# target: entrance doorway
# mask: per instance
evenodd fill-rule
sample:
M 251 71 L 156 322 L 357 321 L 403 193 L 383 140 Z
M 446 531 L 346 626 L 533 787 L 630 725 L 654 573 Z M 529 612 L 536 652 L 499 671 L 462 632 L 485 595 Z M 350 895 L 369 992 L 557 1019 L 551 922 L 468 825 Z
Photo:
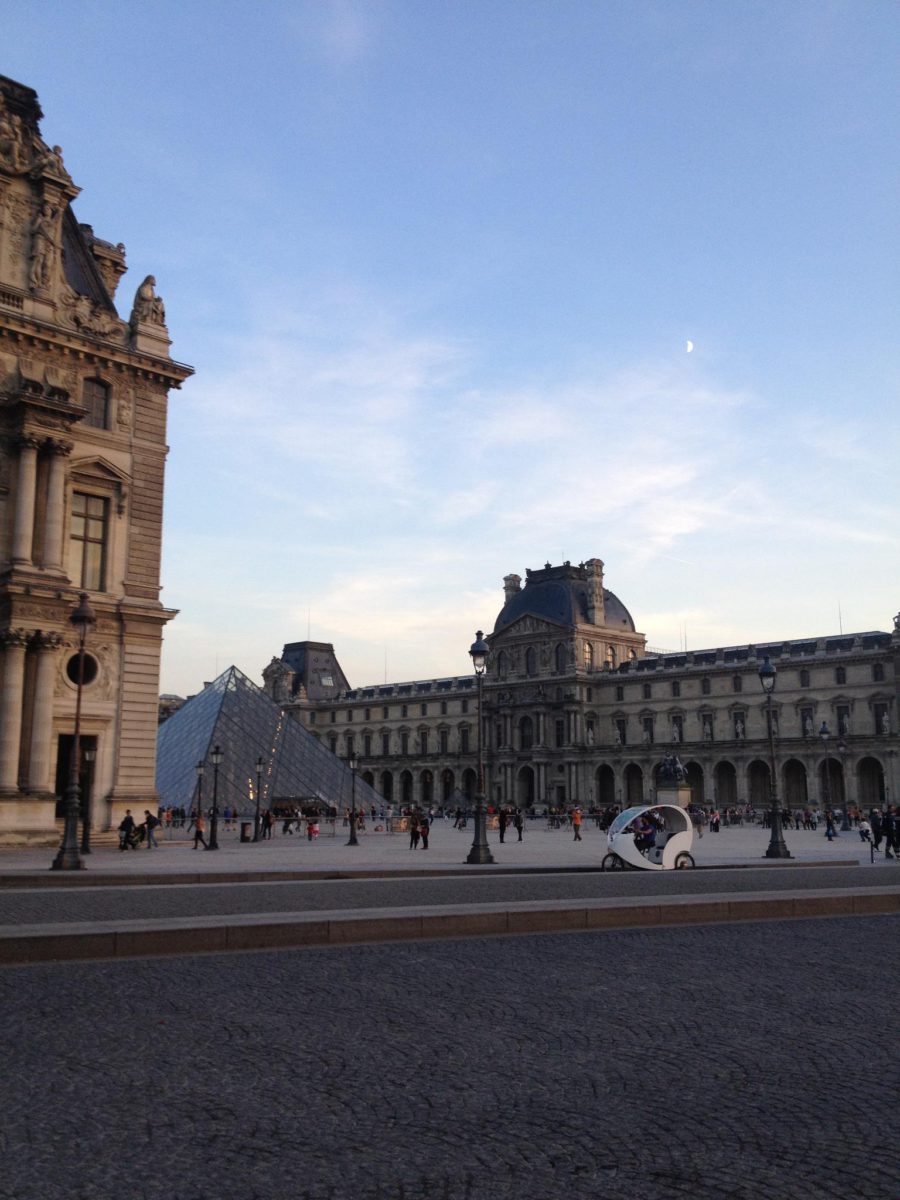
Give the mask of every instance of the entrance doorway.
M 56 804 L 56 818 L 65 817 L 65 796 L 68 785 L 72 751 L 74 742 L 74 734 L 60 734 L 58 740 L 57 760 L 55 786 Z M 92 751 L 96 757 L 98 740 L 96 736 L 80 735 L 80 766 L 78 778 L 81 807 L 79 818 L 83 816 L 85 802 L 93 800 L 92 791 L 95 762 L 89 762 L 86 752 Z

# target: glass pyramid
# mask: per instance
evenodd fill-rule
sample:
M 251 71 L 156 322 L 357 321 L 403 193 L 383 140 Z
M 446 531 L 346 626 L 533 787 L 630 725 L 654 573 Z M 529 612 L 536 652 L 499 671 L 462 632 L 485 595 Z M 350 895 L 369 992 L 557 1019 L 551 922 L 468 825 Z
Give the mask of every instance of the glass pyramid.
M 257 758 L 263 761 L 260 810 L 286 804 L 343 810 L 351 806 L 352 774 L 349 767 L 281 708 L 236 667 L 232 666 L 174 713 L 159 727 L 156 783 L 162 804 L 190 811 L 197 798 L 197 762 L 204 761 L 203 792 L 204 808 L 211 804 L 214 772 L 208 755 L 217 744 L 224 755 L 218 773 L 218 810 L 229 807 L 245 815 L 255 811 Z M 357 807 L 383 806 L 383 798 L 357 775 L 355 798 Z

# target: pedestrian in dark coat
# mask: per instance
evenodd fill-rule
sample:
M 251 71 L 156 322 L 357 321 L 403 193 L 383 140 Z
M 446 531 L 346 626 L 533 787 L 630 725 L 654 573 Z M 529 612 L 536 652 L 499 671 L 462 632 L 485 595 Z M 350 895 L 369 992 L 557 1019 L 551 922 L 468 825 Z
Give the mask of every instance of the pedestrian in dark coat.
M 504 843 L 505 833 L 508 823 L 508 815 L 505 809 L 501 808 L 498 817 L 499 840 L 501 844 Z
M 419 831 L 421 838 L 423 850 L 427 850 L 430 828 L 429 822 L 427 818 L 423 818 L 419 826 Z
M 521 809 L 517 808 L 514 814 L 513 821 L 514 826 L 517 831 L 519 843 L 523 840 L 524 818 Z
M 898 838 L 900 838 L 896 809 L 892 805 L 882 816 L 882 828 L 885 844 L 885 858 L 893 858 L 898 851 Z

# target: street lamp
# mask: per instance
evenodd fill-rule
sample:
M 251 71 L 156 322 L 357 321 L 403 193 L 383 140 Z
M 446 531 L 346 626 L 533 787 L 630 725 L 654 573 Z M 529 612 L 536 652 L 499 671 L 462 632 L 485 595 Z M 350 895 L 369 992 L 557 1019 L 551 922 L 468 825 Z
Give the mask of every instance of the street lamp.
M 82 830 L 81 851 L 82 855 L 91 853 L 90 838 L 92 826 L 92 811 L 94 772 L 94 762 L 96 758 L 96 748 L 92 746 L 85 749 L 83 756 L 88 765 L 88 774 L 86 792 L 82 806 Z
M 827 746 L 828 740 L 831 735 L 827 723 L 823 720 L 821 727 L 819 731 L 819 736 L 822 742 L 824 758 L 823 763 L 823 775 L 825 798 L 825 805 L 826 811 L 831 810 L 832 804 L 831 794 L 830 763 L 827 751 Z
M 216 745 L 210 753 L 210 760 L 213 766 L 213 795 L 212 812 L 208 850 L 218 850 L 217 833 L 218 805 L 218 779 L 219 769 L 224 757 L 219 745 Z
M 68 619 L 78 631 L 79 638 L 76 702 L 74 733 L 70 756 L 68 780 L 64 803 L 64 834 L 58 853 L 51 866 L 55 870 L 70 870 L 83 869 L 85 865 L 79 854 L 77 831 L 80 803 L 79 770 L 80 762 L 81 709 L 84 675 L 85 645 L 88 629 L 96 623 L 96 617 L 88 602 L 87 592 L 80 592 L 79 603 Z
M 848 832 L 852 830 L 849 814 L 849 809 L 847 791 L 847 784 L 844 765 L 845 756 L 848 748 L 846 743 L 842 737 L 840 737 L 836 747 L 840 759 L 841 777 L 843 796 L 842 808 L 843 814 L 842 819 L 841 832 Z
M 348 763 L 351 773 L 351 802 L 350 825 L 350 834 L 347 846 L 359 846 L 356 829 L 357 824 L 356 817 L 355 794 L 356 773 L 358 764 L 357 756 L 355 750 L 351 749 L 348 755 Z
M 202 785 L 205 768 L 205 764 L 203 760 L 199 760 L 195 767 L 195 771 L 197 776 L 197 799 L 196 816 L 202 815 Z
M 770 766 L 770 841 L 764 857 L 779 859 L 792 858 L 783 838 L 782 815 L 777 788 L 774 738 L 774 723 L 772 697 L 776 682 L 776 669 L 767 655 L 758 671 L 760 681 L 766 700 Z
M 476 632 L 476 639 L 469 651 L 476 677 L 478 702 L 477 733 L 478 786 L 475 800 L 475 826 L 473 843 L 466 862 L 470 864 L 489 864 L 494 862 L 487 843 L 484 784 L 483 739 L 482 733 L 483 707 L 483 677 L 485 673 L 490 650 L 483 636 L 483 631 Z
M 262 773 L 265 765 L 262 756 L 259 756 L 256 762 L 256 789 L 255 822 L 254 827 L 253 842 L 258 842 L 259 838 L 260 814 L 261 786 Z

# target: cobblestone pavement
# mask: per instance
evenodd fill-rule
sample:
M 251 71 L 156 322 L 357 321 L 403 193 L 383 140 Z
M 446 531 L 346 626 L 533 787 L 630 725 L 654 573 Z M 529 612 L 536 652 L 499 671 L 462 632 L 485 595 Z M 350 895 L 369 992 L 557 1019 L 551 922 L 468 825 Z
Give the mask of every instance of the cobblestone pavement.
M 214 957 L 36 966 L 0 972 L 2 1071 L 0 1075 L 0 1200 L 587 1200 L 896 1200 L 900 1193 L 896 1130 L 898 1103 L 894 953 L 900 918 L 885 917 L 428 943 Z
M 0 890 L 0 925 L 264 913 L 302 912 L 446 904 L 467 904 L 532 900 L 562 900 L 607 897 L 703 895 L 808 889 L 854 889 L 900 885 L 900 868 L 894 863 L 863 867 L 767 868 L 694 872 L 570 873 L 352 880 L 181 885 L 177 884 L 91 888 Z

